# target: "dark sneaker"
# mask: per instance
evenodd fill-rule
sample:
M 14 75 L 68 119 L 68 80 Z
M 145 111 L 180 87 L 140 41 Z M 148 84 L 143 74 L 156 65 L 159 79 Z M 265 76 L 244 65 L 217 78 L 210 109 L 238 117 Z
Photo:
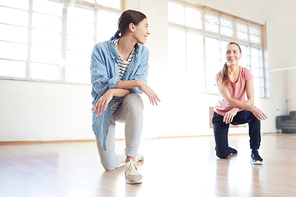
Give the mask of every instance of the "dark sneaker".
M 238 154 L 237 153 L 237 150 L 233 148 L 229 147 L 230 149 L 230 151 L 229 156 L 234 155 Z
M 257 150 L 252 150 L 251 154 L 251 158 L 250 162 L 255 165 L 262 165 L 263 164 L 263 160 L 260 156 Z

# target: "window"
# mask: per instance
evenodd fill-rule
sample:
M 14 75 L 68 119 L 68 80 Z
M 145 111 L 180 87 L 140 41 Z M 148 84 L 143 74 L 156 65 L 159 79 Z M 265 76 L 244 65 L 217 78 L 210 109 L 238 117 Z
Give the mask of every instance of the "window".
M 221 34 L 226 36 L 233 37 L 233 20 L 230 18 L 225 17 L 221 16 L 220 19 L 220 32 Z
M 62 14 L 61 3 L 54 2 L 45 0 L 38 0 L 33 3 L 31 43 L 31 51 L 30 78 L 35 79 L 55 80 L 54 81 L 60 80 L 61 60 L 61 56 L 62 36 L 61 32 L 62 28 Z
M 75 83 L 90 84 L 90 75 L 89 68 L 92 49 L 97 42 L 101 41 L 105 41 L 111 38 L 117 30 L 117 21 L 121 12 L 122 0 L 112 0 L 108 1 L 100 0 L 95 0 L 75 1 L 75 5 L 70 5 L 68 0 L 12 0 L 8 1 L 0 0 L 0 78 L 5 78 L 23 80 Z
M 69 7 L 67 11 L 67 39 L 66 62 L 65 80 L 68 82 L 74 82 L 81 83 L 85 82 L 86 83 L 90 81 L 89 63 L 92 50 L 94 43 L 94 12 L 92 9 L 88 9 L 77 7 Z
M 210 32 L 219 33 L 219 16 L 215 14 L 209 13 L 205 13 L 205 30 Z
M 198 92 L 204 92 L 205 77 L 204 76 L 204 50 L 203 37 L 199 31 L 202 27 L 202 15 L 201 11 L 188 6 L 184 6 L 180 4 L 169 3 L 168 8 L 168 17 L 170 22 L 170 27 L 168 31 L 169 57 L 168 61 L 171 68 L 174 70 L 175 74 L 179 76 L 181 81 L 188 85 L 184 86 L 183 84 L 181 87 L 179 82 L 176 82 L 175 86 L 180 86 L 179 88 L 185 90 L 195 90 Z
M 260 97 L 269 97 L 269 86 L 268 88 L 269 79 L 268 68 L 264 66 L 263 62 L 261 26 L 254 23 L 236 18 L 236 17 L 206 8 L 194 6 L 188 3 L 178 3 L 174 1 L 168 3 L 168 12 L 169 28 L 168 32 L 169 56 L 169 67 L 176 69 L 185 76 L 183 80 L 189 82 L 185 84 L 195 84 L 196 91 L 214 94 L 218 93 L 215 80 L 215 76 L 222 68 L 226 61 L 226 47 L 229 42 L 234 41 L 240 45 L 242 52 L 242 57 L 240 61 L 240 65 L 250 69 L 254 76 L 254 80 L 255 94 Z M 192 21 L 192 23 L 186 22 L 187 17 L 191 18 L 187 21 Z M 194 77 L 189 77 L 194 74 Z
M 0 77 L 26 78 L 26 67 L 28 44 L 28 18 L 29 0 L 16 0 L 12 1 L 0 1 L 0 64 Z

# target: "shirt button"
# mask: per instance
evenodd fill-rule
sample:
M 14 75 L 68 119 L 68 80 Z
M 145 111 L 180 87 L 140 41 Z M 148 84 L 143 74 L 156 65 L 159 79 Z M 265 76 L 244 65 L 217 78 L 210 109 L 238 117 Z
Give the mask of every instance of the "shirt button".
M 109 123 L 109 122 L 110 121 L 106 122 Z
M 106 134 L 105 135 L 106 137 Z
M 112 107 L 111 108 L 112 110 Z

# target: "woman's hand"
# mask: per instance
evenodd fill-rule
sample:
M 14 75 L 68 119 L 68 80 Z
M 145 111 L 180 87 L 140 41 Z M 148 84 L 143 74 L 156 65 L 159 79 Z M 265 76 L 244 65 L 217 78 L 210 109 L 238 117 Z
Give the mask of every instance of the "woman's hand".
M 266 120 L 267 118 L 267 116 L 258 108 L 254 106 L 251 106 L 251 110 L 250 110 L 253 114 L 258 120 Z
M 105 112 L 109 103 L 112 99 L 114 95 L 114 89 L 110 89 L 106 91 L 104 95 L 100 98 L 94 107 L 92 113 L 95 113 L 96 110 L 96 116 L 101 115 L 102 115 L 103 109 Z
M 160 103 L 160 100 L 154 91 L 144 82 L 140 80 L 138 80 L 139 85 L 138 86 L 139 89 L 147 95 L 151 104 L 154 105 L 155 103 L 157 106 L 159 101 Z
M 227 125 L 228 124 L 232 122 L 234 117 L 237 113 L 238 111 L 239 113 L 239 108 L 233 108 L 232 110 L 228 111 L 225 115 L 223 119 L 223 123 L 224 121 Z

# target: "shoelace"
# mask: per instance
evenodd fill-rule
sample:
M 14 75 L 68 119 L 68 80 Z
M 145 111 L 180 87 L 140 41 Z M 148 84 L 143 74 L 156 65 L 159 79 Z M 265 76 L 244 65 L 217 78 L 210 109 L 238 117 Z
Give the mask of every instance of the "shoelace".
M 127 167 L 131 172 L 133 169 L 137 170 L 137 168 L 134 162 L 135 161 L 129 160 L 131 161 L 127 163 Z

